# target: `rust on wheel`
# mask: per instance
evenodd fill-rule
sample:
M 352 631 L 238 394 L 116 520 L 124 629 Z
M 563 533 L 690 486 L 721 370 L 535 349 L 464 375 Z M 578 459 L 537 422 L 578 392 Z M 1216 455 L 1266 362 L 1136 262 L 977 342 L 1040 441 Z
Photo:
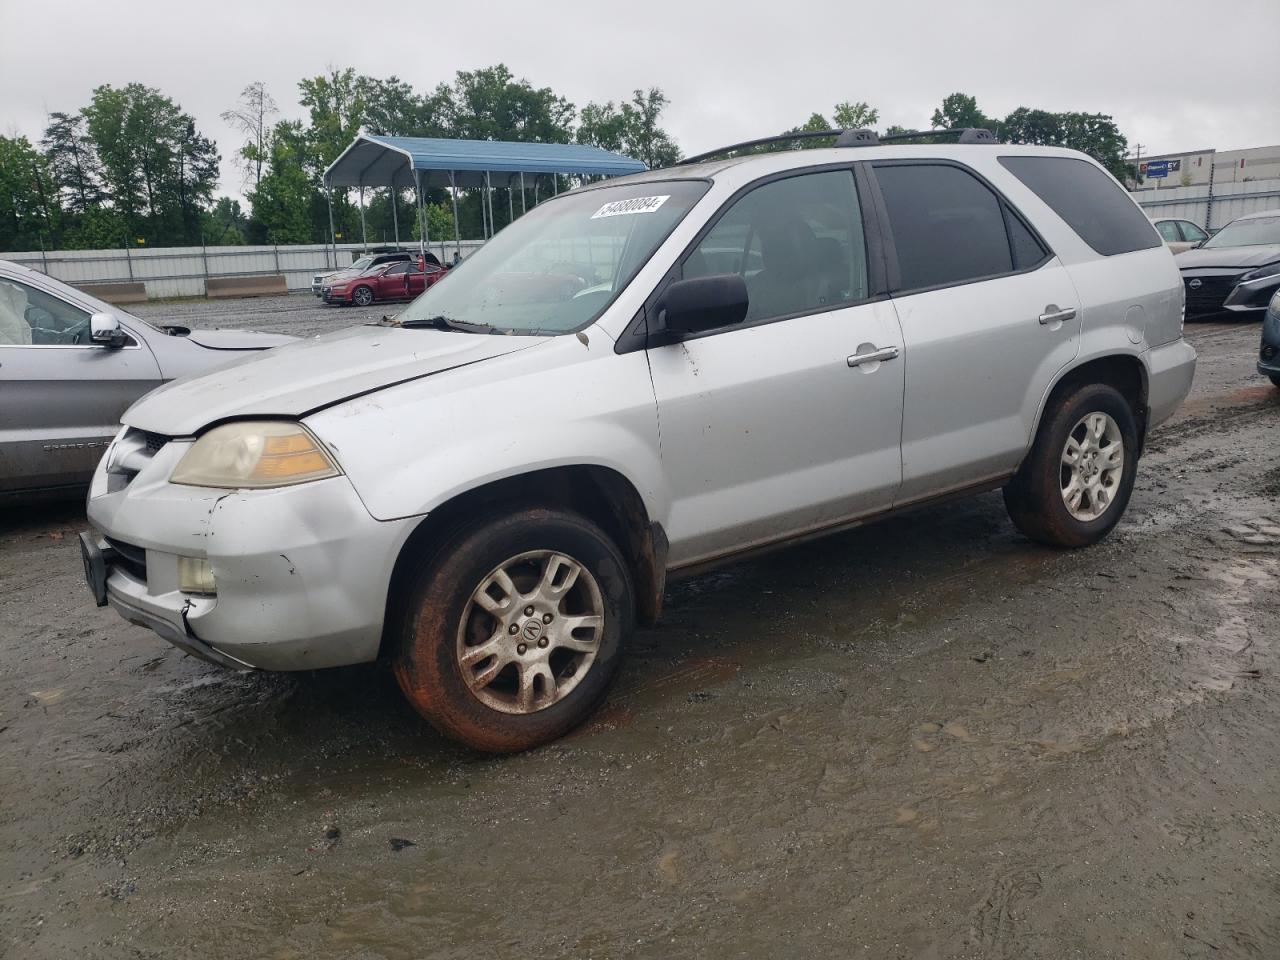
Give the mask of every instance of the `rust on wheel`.
M 537 549 L 514 556 L 495 567 L 473 591 L 463 611 L 455 644 L 456 661 L 468 691 L 487 707 L 508 714 L 532 714 L 546 709 L 566 698 L 592 669 L 604 631 L 605 607 L 599 584 L 589 570 L 566 553 Z

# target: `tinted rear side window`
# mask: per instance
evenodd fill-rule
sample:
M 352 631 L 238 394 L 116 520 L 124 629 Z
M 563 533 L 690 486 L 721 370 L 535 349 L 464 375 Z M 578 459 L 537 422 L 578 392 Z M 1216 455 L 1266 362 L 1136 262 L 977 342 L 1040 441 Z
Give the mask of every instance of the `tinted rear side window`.
M 1097 253 L 1107 256 L 1162 246 L 1161 240 L 1150 222 L 1111 178 L 1089 162 L 1068 157 L 1017 156 L 999 157 L 999 161 L 1059 215 Z
M 1016 270 L 1029 269 L 1043 261 L 1048 255 L 1048 251 L 1018 216 L 1006 207 L 1006 223 L 1008 228 L 1010 245 L 1014 256 L 1014 266 Z
M 998 197 L 976 177 L 957 167 L 939 164 L 877 164 L 874 171 L 884 200 L 897 255 L 900 278 L 899 289 L 916 289 L 958 283 L 1012 272 L 1014 266 L 1001 203 Z

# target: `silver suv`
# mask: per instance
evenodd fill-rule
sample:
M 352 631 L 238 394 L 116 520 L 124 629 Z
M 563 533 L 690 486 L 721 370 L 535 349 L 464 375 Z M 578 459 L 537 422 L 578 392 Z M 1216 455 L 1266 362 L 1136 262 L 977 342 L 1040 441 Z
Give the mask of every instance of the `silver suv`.
M 440 730 L 484 751 L 517 751 L 555 738 L 579 724 L 605 696 L 634 625 L 658 619 L 666 576 L 802 537 L 848 527 L 923 502 L 1002 487 L 1013 523 L 1036 542 L 1080 548 L 1104 538 L 1125 512 L 1146 433 L 1174 411 L 1191 386 L 1196 354 L 1182 338 L 1182 281 L 1156 230 L 1110 175 L 1088 157 L 1064 149 L 997 145 L 874 145 L 744 156 L 677 166 L 563 193 L 520 218 L 393 320 L 285 346 L 218 373 L 169 384 L 133 406 L 98 468 L 87 504 L 94 531 L 81 537 L 88 579 L 97 599 L 191 653 L 230 667 L 299 670 L 390 658 L 405 695 Z

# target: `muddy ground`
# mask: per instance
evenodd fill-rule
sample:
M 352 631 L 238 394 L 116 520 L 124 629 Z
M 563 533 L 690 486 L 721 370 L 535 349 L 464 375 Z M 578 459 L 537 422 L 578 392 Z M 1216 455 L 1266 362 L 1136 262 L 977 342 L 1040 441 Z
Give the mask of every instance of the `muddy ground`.
M 1191 400 L 1153 437 L 1127 517 L 1105 544 L 1078 553 L 1040 549 L 1015 533 L 996 494 L 916 513 L 672 585 L 662 626 L 639 634 L 618 687 L 594 722 L 567 740 L 520 757 L 487 759 L 442 741 L 403 703 L 387 670 L 374 666 L 301 675 L 232 674 L 190 659 L 89 601 L 73 536 L 83 525 L 79 503 L 3 514 L 0 538 L 0 955 L 17 957 L 585 957 L 1158 958 L 1280 957 L 1280 394 L 1254 372 L 1257 323 L 1189 327 L 1202 361 Z M 255 303 L 265 328 L 311 332 L 355 318 L 299 297 Z M 149 306 L 226 325 L 244 305 Z

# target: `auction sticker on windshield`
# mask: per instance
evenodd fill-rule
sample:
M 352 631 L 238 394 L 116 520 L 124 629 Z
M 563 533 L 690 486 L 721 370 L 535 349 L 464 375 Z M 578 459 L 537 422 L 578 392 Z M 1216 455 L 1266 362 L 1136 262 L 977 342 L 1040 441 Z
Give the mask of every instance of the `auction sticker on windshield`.
M 600 208 L 592 215 L 591 219 L 633 214 L 653 213 L 658 210 L 670 195 L 641 197 L 607 203 Z

